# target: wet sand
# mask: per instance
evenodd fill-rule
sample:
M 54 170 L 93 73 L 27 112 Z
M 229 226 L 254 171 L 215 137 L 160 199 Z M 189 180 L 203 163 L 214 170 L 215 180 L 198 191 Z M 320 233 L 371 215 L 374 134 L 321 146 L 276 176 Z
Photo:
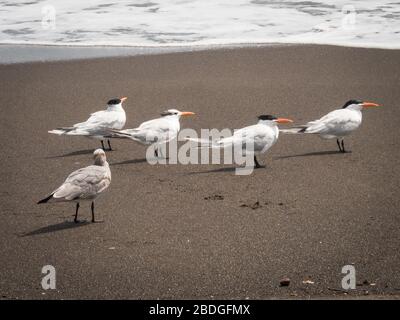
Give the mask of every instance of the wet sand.
M 346 297 L 341 289 L 342 267 L 352 263 L 356 269 L 357 289 L 348 291 L 348 297 L 399 297 L 400 291 L 399 145 L 400 51 L 322 46 L 278 46 L 274 47 L 225 50 L 62 62 L 31 63 L 0 66 L 1 141 L 0 234 L 0 252 L 1 260 L 0 297 L 4 299 L 43 298 L 60 299 L 86 298 L 171 299 L 190 298 L 197 299 L 329 297 Z M 100 145 L 96 140 L 49 135 L 48 130 L 82 121 L 92 112 L 102 109 L 106 101 L 115 96 L 127 96 L 127 128 L 131 128 L 172 106 L 195 112 L 198 116 L 182 120 L 182 128 L 238 128 L 254 123 L 260 113 L 293 118 L 298 124 L 317 118 L 354 98 L 380 103 L 384 107 L 364 111 L 362 128 L 346 139 L 347 154 L 337 153 L 336 141 L 324 141 L 316 137 L 281 135 L 277 144 L 259 160 L 267 166 L 248 176 L 235 176 L 232 165 L 150 165 L 144 160 L 145 148 L 128 141 L 113 141 L 116 151 L 107 153 L 112 172 L 112 186 L 96 203 L 97 214 L 105 223 L 90 224 L 90 203 L 81 204 L 81 217 L 89 222 L 73 224 L 74 204 L 36 205 L 37 201 L 61 183 L 71 171 L 92 163 L 92 151 Z M 57 271 L 57 289 L 45 291 L 41 288 L 42 266 L 52 264 Z M 292 280 L 288 287 L 279 287 L 279 281 L 286 276 Z M 315 284 L 303 284 L 309 279 Z

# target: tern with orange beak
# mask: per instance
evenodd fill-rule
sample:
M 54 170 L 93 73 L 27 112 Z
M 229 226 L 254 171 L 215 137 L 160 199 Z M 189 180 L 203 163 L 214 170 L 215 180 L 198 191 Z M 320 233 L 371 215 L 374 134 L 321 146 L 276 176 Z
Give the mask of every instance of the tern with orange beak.
M 84 122 L 75 124 L 71 127 L 62 127 L 48 132 L 50 133 L 60 135 L 67 135 L 84 136 L 89 138 L 100 139 L 103 150 L 106 150 L 103 141 L 108 130 L 111 129 L 121 130 L 125 125 L 126 121 L 126 113 L 121 104 L 126 101 L 127 97 L 122 98 L 117 98 L 109 100 L 107 104 L 107 109 L 93 113 L 90 115 L 89 119 Z M 108 141 L 108 150 L 111 151 L 112 149 L 109 138 Z
M 248 126 L 234 131 L 233 135 L 210 143 L 199 139 L 194 139 L 188 138 L 189 141 L 200 142 L 200 147 L 219 148 L 234 148 L 234 150 L 241 150 L 244 154 L 253 155 L 254 157 L 254 168 L 262 168 L 257 159 L 256 156 L 266 152 L 277 142 L 279 135 L 279 131 L 278 124 L 290 123 L 294 122 L 290 119 L 284 118 L 279 118 L 272 115 L 260 115 L 258 118 L 258 123 L 254 125 Z
M 130 139 L 143 145 L 154 145 L 154 155 L 158 159 L 160 146 L 176 138 L 180 130 L 180 118 L 183 116 L 190 116 L 196 113 L 185 111 L 180 111 L 176 109 L 169 109 L 161 113 L 161 118 L 154 119 L 144 122 L 138 127 L 133 129 L 117 130 L 109 130 L 111 138 L 123 138 Z
M 344 144 L 344 137 L 348 135 L 355 130 L 358 129 L 362 122 L 362 114 L 361 110 L 365 108 L 378 107 L 378 104 L 371 102 L 364 102 L 357 100 L 348 100 L 341 109 L 335 110 L 317 120 L 309 122 L 305 125 L 280 131 L 284 133 L 299 134 L 315 134 L 324 139 L 336 139 L 340 152 L 344 153 L 346 152 Z

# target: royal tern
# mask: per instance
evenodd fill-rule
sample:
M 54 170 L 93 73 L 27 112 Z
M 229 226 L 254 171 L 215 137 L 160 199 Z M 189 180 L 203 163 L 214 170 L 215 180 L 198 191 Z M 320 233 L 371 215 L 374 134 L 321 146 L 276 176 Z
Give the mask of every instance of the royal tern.
M 187 138 L 187 140 L 201 143 L 200 147 L 205 146 L 211 148 L 233 148 L 237 150 L 241 150 L 244 154 L 249 154 L 254 156 L 254 165 L 256 169 L 261 167 L 256 157 L 256 156 L 264 153 L 274 145 L 278 139 L 279 134 L 278 123 L 292 123 L 292 120 L 285 118 L 280 118 L 270 115 L 259 115 L 257 124 L 245 127 L 234 131 L 234 135 L 214 141 L 207 145 L 207 141 L 205 145 L 203 140 Z
M 144 122 L 138 127 L 133 129 L 117 130 L 108 130 L 112 134 L 108 137 L 115 138 L 127 138 L 144 145 L 154 145 L 155 149 L 154 153 L 157 158 L 159 155 L 158 150 L 160 146 L 176 138 L 180 130 L 180 117 L 193 115 L 196 113 L 185 111 L 180 111 L 176 109 L 169 109 L 169 110 L 162 112 L 160 118 L 155 119 Z
M 62 185 L 45 198 L 39 201 L 38 204 L 50 202 L 76 202 L 76 209 L 74 222 L 77 223 L 78 212 L 81 201 L 91 201 L 92 222 L 95 222 L 94 201 L 100 194 L 108 188 L 111 182 L 111 173 L 108 162 L 107 163 L 105 153 L 102 149 L 98 149 L 93 152 L 94 160 L 94 164 L 80 169 L 73 172 L 68 176 Z
M 296 134 L 315 134 L 324 139 L 336 139 L 340 151 L 344 153 L 346 152 L 344 145 L 344 137 L 348 135 L 359 127 L 362 121 L 362 109 L 372 107 L 378 107 L 378 104 L 370 102 L 364 102 L 356 100 L 348 100 L 341 109 L 335 110 L 317 120 L 309 122 L 305 125 L 284 130 L 280 132 Z
M 118 98 L 108 101 L 106 110 L 99 111 L 91 114 L 88 120 L 84 122 L 75 124 L 71 127 L 62 127 L 48 132 L 50 133 L 60 135 L 72 135 L 85 136 L 91 138 L 100 139 L 103 150 L 106 150 L 103 141 L 108 129 L 114 129 L 119 130 L 123 128 L 126 122 L 126 116 L 125 111 L 122 106 L 122 103 L 127 100 L 127 96 L 119 99 Z M 112 151 L 110 140 L 107 140 L 109 149 L 108 150 Z

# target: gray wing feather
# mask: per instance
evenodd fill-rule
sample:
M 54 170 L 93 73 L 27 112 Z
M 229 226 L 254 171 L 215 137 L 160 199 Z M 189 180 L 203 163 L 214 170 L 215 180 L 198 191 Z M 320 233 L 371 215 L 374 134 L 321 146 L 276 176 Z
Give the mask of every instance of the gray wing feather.
M 92 198 L 96 197 L 99 193 L 103 192 L 109 185 L 111 181 L 110 177 L 107 173 L 107 168 L 100 166 L 88 166 L 88 167 L 77 170 L 70 174 L 62 185 L 54 192 L 53 197 L 56 199 L 60 199 L 70 200 L 79 199 Z

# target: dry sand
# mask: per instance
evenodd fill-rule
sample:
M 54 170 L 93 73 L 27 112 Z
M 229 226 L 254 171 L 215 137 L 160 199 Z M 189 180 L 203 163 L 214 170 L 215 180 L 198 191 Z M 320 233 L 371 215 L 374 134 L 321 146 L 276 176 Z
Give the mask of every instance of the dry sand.
M 272 298 L 344 296 L 341 290 L 341 268 L 348 264 L 355 264 L 358 285 L 366 281 L 377 285 L 360 285 L 347 296 L 372 295 L 394 297 L 400 294 L 399 176 L 400 51 L 322 46 L 278 46 L 273 47 L 225 50 L 78 61 L 9 65 L 0 66 L 1 141 L 0 236 L 1 273 L 0 296 L 7 299 L 22 298 L 195 298 Z M 198 116 L 183 120 L 183 127 L 202 128 L 238 128 L 254 123 L 258 114 L 271 114 L 293 118 L 297 124 L 314 119 L 340 106 L 349 99 L 356 98 L 378 102 L 385 107 L 365 111 L 362 127 L 345 141 L 351 153 L 339 154 L 335 141 L 324 141 L 312 136 L 281 136 L 277 144 L 260 160 L 267 166 L 248 176 L 235 176 L 231 165 L 150 165 L 144 161 L 145 148 L 128 141 L 114 141 L 115 152 L 107 153 L 113 177 L 110 189 L 97 202 L 97 215 L 106 221 L 101 224 L 73 224 L 74 204 L 36 205 L 38 200 L 60 184 L 70 172 L 92 162 L 91 152 L 100 145 L 98 141 L 49 135 L 47 130 L 85 120 L 89 113 L 101 109 L 110 97 L 129 96 L 126 106 L 129 128 L 157 116 L 164 107 L 175 106 L 196 112 Z M 44 292 L 41 287 L 41 267 L 47 264 L 55 265 L 57 272 L 57 290 Z M 89 203 L 81 206 L 81 217 L 90 221 Z M 292 279 L 289 287 L 279 287 L 279 280 L 285 277 Z M 302 284 L 303 280 L 312 280 L 315 284 Z M 211 200 L 218 194 L 224 199 Z M 258 209 L 251 208 L 258 201 Z

